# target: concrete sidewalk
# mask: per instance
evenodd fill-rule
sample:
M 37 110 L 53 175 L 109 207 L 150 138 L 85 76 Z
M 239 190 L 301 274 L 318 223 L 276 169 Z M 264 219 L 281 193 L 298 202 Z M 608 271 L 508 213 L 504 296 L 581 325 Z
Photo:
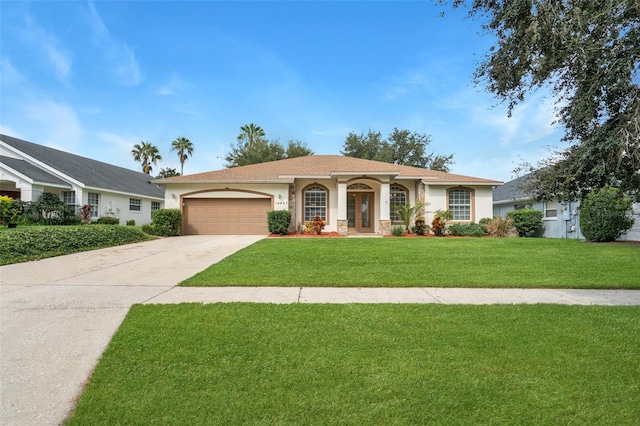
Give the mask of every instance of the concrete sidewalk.
M 175 287 L 144 302 L 146 304 L 160 304 L 193 302 L 204 303 L 231 302 L 276 303 L 284 304 L 291 303 L 376 303 L 465 304 L 481 305 L 486 304 L 536 304 L 540 303 L 574 305 L 606 305 L 610 306 L 627 305 L 640 305 L 640 290 L 571 290 L 549 289 L 510 289 L 428 288 L 332 288 L 286 287 L 188 287 Z
M 289 303 L 442 303 L 455 304 L 538 303 L 619 305 L 640 305 L 640 291 L 553 290 L 434 288 L 346 288 L 254 287 L 181 288 L 174 285 L 237 251 L 265 237 L 261 236 L 183 236 L 176 238 L 169 238 L 0 267 L 0 422 L 3 426 L 24 425 L 58 425 L 68 416 L 98 360 L 132 305 L 141 303 L 154 304 L 193 302 L 205 303 L 226 302 Z

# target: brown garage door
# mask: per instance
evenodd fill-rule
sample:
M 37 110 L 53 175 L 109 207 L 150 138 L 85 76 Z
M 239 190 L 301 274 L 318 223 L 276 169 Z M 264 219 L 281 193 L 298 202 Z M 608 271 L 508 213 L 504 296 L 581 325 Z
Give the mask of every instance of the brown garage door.
M 271 208 L 271 200 L 260 198 L 198 199 L 184 199 L 183 213 L 184 217 L 183 234 L 228 234 L 260 235 L 268 233 L 267 220 L 267 213 Z

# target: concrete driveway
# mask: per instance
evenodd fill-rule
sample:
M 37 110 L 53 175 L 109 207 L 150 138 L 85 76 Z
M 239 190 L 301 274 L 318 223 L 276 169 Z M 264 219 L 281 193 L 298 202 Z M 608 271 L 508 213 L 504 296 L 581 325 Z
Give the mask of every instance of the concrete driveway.
M 58 425 L 68 416 L 98 360 L 127 313 L 132 304 L 147 302 L 168 291 L 178 283 L 238 250 L 260 240 L 264 236 L 181 236 L 75 254 L 31 262 L 0 267 L 0 423 L 5 426 L 14 425 Z

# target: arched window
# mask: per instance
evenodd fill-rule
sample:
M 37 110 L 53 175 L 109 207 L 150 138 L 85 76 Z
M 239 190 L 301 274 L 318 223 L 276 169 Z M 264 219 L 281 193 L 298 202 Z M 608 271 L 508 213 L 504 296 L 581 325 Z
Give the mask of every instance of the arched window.
M 470 190 L 462 189 L 453 189 L 448 191 L 448 208 L 452 215 L 452 220 L 468 221 L 472 220 L 472 193 Z
M 311 185 L 304 190 L 304 222 L 312 222 L 316 215 L 320 217 L 323 221 L 327 221 L 327 189 L 319 185 Z
M 390 190 L 390 203 L 389 201 L 390 209 L 390 218 L 393 223 L 397 223 L 402 222 L 398 214 L 397 209 L 398 207 L 405 206 L 407 201 L 407 192 L 405 188 L 399 185 L 391 185 Z
M 352 184 L 347 187 L 348 190 L 372 190 L 371 186 L 368 185 L 363 183 L 355 183 L 357 184 Z

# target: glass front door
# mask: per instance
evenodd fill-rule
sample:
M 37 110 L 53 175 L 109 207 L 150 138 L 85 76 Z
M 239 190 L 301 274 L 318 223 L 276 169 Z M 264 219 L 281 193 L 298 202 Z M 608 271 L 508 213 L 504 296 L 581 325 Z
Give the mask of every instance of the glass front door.
M 360 233 L 369 233 L 374 232 L 373 220 L 374 216 L 374 192 L 351 192 L 347 194 L 347 214 L 348 226 L 353 232 Z

